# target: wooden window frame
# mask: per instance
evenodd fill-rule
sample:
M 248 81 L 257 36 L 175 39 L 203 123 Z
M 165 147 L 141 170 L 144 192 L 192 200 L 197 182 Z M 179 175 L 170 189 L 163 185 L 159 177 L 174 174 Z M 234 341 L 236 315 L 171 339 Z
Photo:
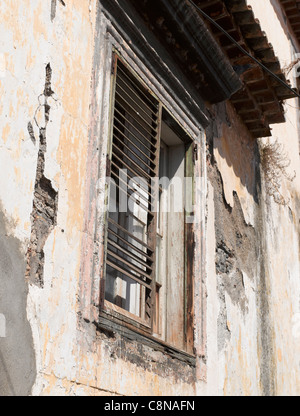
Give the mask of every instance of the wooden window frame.
M 155 270 L 156 258 L 155 254 L 156 240 L 156 232 L 157 214 L 153 215 L 150 233 L 152 236 L 151 243 L 153 246 L 153 266 L 151 286 L 152 295 L 152 301 L 151 308 L 152 310 L 150 323 L 144 320 L 105 299 L 105 283 L 106 269 L 108 222 L 108 212 L 106 212 L 104 220 L 105 224 L 104 249 L 104 256 L 105 260 L 100 277 L 100 322 L 107 322 L 111 321 L 113 325 L 122 326 L 127 330 L 132 330 L 139 334 L 148 338 L 162 345 L 184 354 L 184 355 L 194 357 L 194 291 L 193 287 L 194 283 L 194 228 L 192 223 L 185 222 L 185 259 L 184 282 L 184 294 L 183 299 L 185 348 L 180 350 L 167 343 L 155 335 L 153 330 L 154 326 L 153 317 L 154 316 L 156 287 Z M 152 94 L 144 83 L 140 78 L 120 56 L 115 50 L 113 54 L 111 78 L 111 104 L 110 133 L 110 139 L 108 140 L 107 165 L 106 175 L 110 177 L 113 140 L 113 115 L 115 107 L 115 95 L 117 67 L 119 62 L 129 71 L 139 84 L 140 84 Z M 181 139 L 186 142 L 185 171 L 185 176 L 190 176 L 194 178 L 194 168 L 195 146 L 190 136 L 187 135 Z M 161 101 L 155 97 L 159 105 L 157 141 L 158 145 L 156 150 L 159 158 L 160 146 L 160 125 L 162 118 L 162 111 L 166 115 L 165 122 L 174 128 L 174 124 L 180 126 L 179 122 L 168 111 Z M 109 204 L 109 189 L 106 190 L 106 204 Z M 193 216 L 193 212 L 186 212 L 186 216 Z M 156 176 L 158 176 L 158 163 L 156 166 Z M 192 196 L 194 206 L 194 193 Z

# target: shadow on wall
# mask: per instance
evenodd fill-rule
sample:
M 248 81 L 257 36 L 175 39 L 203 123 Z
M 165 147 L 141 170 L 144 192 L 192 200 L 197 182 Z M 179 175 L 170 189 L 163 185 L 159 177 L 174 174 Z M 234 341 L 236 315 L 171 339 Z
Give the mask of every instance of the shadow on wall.
M 248 130 L 239 118 L 230 104 L 222 103 L 214 106 L 210 109 L 210 115 L 211 123 L 207 130 L 207 138 L 210 148 L 210 154 L 214 155 L 218 154 L 225 161 L 227 166 L 233 170 L 235 177 L 239 179 L 241 184 L 253 198 L 256 203 L 258 203 L 258 191 L 257 187 L 261 180 L 257 177 L 259 158 L 257 142 L 252 136 Z
M 1 210 L 0 213 L 0 314 L 5 317 L 5 337 L 0 337 L 0 396 L 29 396 L 36 377 L 36 368 L 35 355 L 31 330 L 29 323 L 27 319 L 26 310 L 28 287 L 25 281 L 25 270 L 26 266 L 25 255 L 22 254 L 19 241 L 15 238 L 7 235 L 7 224 Z

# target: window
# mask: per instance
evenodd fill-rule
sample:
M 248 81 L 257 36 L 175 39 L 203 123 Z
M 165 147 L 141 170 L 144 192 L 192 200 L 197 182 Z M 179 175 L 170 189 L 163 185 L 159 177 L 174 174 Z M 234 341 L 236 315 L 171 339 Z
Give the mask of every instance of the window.
M 113 319 L 181 350 L 193 353 L 193 229 L 188 220 L 192 214 L 193 198 L 193 142 L 162 104 L 115 54 L 114 65 L 114 97 L 111 147 L 109 151 L 109 197 L 107 217 L 105 270 L 103 278 L 104 297 L 102 312 L 108 314 Z

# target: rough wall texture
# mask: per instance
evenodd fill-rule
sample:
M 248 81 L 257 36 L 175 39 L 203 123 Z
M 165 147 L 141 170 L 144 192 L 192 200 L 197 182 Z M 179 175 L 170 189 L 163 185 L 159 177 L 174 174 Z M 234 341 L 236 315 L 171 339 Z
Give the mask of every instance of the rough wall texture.
M 262 241 L 265 257 L 265 284 L 269 302 L 269 313 L 272 319 L 273 330 L 269 329 L 273 347 L 271 351 L 276 368 L 273 381 L 277 394 L 299 394 L 300 384 L 299 339 L 295 330 L 299 308 L 300 293 L 299 280 L 300 273 L 299 266 L 299 180 L 300 176 L 299 167 L 299 103 L 298 98 L 285 103 L 285 111 L 286 123 L 273 126 L 272 138 L 282 143 L 284 151 L 291 163 L 287 170 L 291 175 L 296 174 L 295 178 L 292 182 L 282 177 L 282 195 L 289 201 L 286 207 L 277 204 L 263 192 L 262 198 L 263 202 L 262 209 L 262 230 L 263 234 Z M 289 35 L 287 26 L 278 23 L 278 2 L 268 2 L 262 9 L 262 2 L 255 0 L 250 2 L 256 15 L 268 34 L 269 40 L 273 44 L 283 66 L 288 65 L 294 58 L 294 48 L 299 51 L 298 43 Z M 292 85 L 296 86 L 296 80 L 291 72 L 289 75 Z
M 45 170 L 45 154 L 47 150 L 47 125 L 50 119 L 50 113 L 51 107 L 48 101 L 54 94 L 51 87 L 52 70 L 50 64 L 47 64 L 45 74 L 45 86 L 44 91 L 39 98 L 42 102 L 41 107 L 43 108 L 44 118 L 42 126 L 38 125 L 39 129 L 39 147 L 33 203 L 33 210 L 31 216 L 31 235 L 30 242 L 27 254 L 27 262 L 26 277 L 33 283 L 43 286 L 44 278 L 44 245 L 50 233 L 56 224 L 58 196 L 58 192 L 53 189 L 51 182 L 44 174 Z M 36 142 L 33 129 L 31 122 L 28 123 L 28 133 L 35 144 Z
M 236 366 L 232 363 L 225 363 L 225 374 L 224 391 L 230 394 L 257 394 L 272 395 L 276 394 L 274 383 L 276 368 L 274 353 L 273 325 L 270 313 L 268 282 L 265 267 L 266 258 L 264 245 L 261 191 L 260 160 L 258 145 L 247 132 L 237 117 L 232 112 L 230 106 L 219 105 L 212 109 L 213 117 L 211 125 L 207 132 L 208 158 L 208 173 L 209 181 L 214 190 L 215 232 L 215 264 L 217 293 L 219 308 L 217 331 L 217 342 L 219 352 L 232 359 L 237 352 L 235 359 Z M 237 327 L 240 318 L 244 321 L 248 329 L 242 336 L 242 327 Z M 238 335 L 237 351 L 232 351 L 235 335 Z M 235 371 L 240 375 L 240 384 L 234 376 Z M 251 360 L 257 355 L 254 361 L 256 365 L 252 367 Z M 248 200 L 245 205 L 245 194 Z M 249 205 L 249 197 L 253 204 Z
M 76 292 L 80 253 L 82 226 L 82 205 L 84 190 L 86 154 L 88 133 L 90 85 L 93 56 L 93 19 L 96 1 L 72 1 L 67 5 L 61 1 L 7 1 L 1 8 L 1 33 L 5 34 L 1 41 L 0 50 L 5 64 L 0 81 L 1 97 L 1 167 L 5 173 L 1 178 L 1 191 L 2 211 L 9 226 L 6 234 L 19 242 L 20 250 L 16 252 L 14 262 L 17 272 L 9 274 L 15 285 L 15 303 L 10 298 L 10 308 L 23 308 L 18 312 L 20 324 L 28 319 L 31 325 L 32 339 L 25 352 L 19 354 L 20 364 L 12 355 L 8 362 L 11 374 L 20 374 L 12 380 L 11 389 L 29 394 L 34 380 L 36 380 L 32 393 L 40 394 L 47 386 L 46 376 L 77 379 L 69 373 L 76 358 L 69 360 L 68 356 L 76 345 Z M 19 331 L 18 321 L 13 324 L 7 319 L 7 337 L 0 340 L 0 348 L 3 355 L 5 343 L 24 344 L 24 350 L 30 339 L 24 326 L 23 332 Z M 30 366 L 34 376 L 27 378 L 26 366 Z M 28 295 L 25 289 L 25 274 L 29 279 Z M 35 353 L 35 363 L 26 356 Z M 11 248 L 8 252 L 13 256 Z
M 101 30 L 104 21 L 96 0 L 7 0 L 1 5 L 0 74 L 0 166 L 3 173 L 0 177 L 0 313 L 6 317 L 6 337 L 0 338 L 0 395 L 111 395 L 192 395 L 196 394 L 245 395 L 300 394 L 299 338 L 295 336 L 293 319 L 300 309 L 299 255 L 300 210 L 298 128 L 298 111 L 286 105 L 286 123 L 274 127 L 272 134 L 284 144 L 292 163 L 289 169 L 297 175 L 293 182 L 284 181 L 282 191 L 290 200 L 288 206 L 279 206 L 266 194 L 259 159 L 259 143 L 253 140 L 230 105 L 220 104 L 209 109 L 211 125 L 207 132 L 207 171 L 208 177 L 206 224 L 206 261 L 202 281 L 206 284 L 207 305 L 201 325 L 206 328 L 204 347 L 207 374 L 200 377 L 193 367 L 162 352 L 115 334 L 100 331 L 93 322 L 81 319 L 80 290 L 80 262 L 85 251 L 80 242 L 95 238 L 84 222 L 86 211 L 95 209 L 86 205 L 88 149 L 99 150 L 96 144 L 99 120 L 94 120 L 95 106 L 105 110 L 108 104 L 93 97 L 101 97 L 103 85 L 110 75 L 95 81 L 96 68 L 105 52 L 105 35 Z M 283 64 L 290 59 L 288 38 L 283 28 L 279 27 L 271 1 L 249 0 Z M 101 68 L 101 78 L 108 68 Z

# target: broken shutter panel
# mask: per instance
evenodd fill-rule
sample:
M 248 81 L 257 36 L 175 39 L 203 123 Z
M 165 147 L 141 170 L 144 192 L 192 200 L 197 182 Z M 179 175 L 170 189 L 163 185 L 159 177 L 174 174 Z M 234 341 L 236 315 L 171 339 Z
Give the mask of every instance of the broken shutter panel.
M 128 278 L 145 288 L 144 311 L 148 316 L 147 307 L 153 289 L 155 254 L 155 247 L 152 243 L 155 239 L 155 230 L 152 226 L 156 215 L 154 211 L 155 192 L 151 179 L 157 176 L 159 151 L 159 144 L 160 104 L 132 74 L 118 58 L 116 77 L 111 164 L 111 177 L 116 187 L 117 195 L 117 213 L 109 213 L 107 243 L 107 264 L 119 277 Z M 127 213 L 120 212 L 120 198 L 131 201 Z M 120 170 L 126 171 L 126 175 L 120 174 Z M 137 233 L 137 229 L 144 229 Z

